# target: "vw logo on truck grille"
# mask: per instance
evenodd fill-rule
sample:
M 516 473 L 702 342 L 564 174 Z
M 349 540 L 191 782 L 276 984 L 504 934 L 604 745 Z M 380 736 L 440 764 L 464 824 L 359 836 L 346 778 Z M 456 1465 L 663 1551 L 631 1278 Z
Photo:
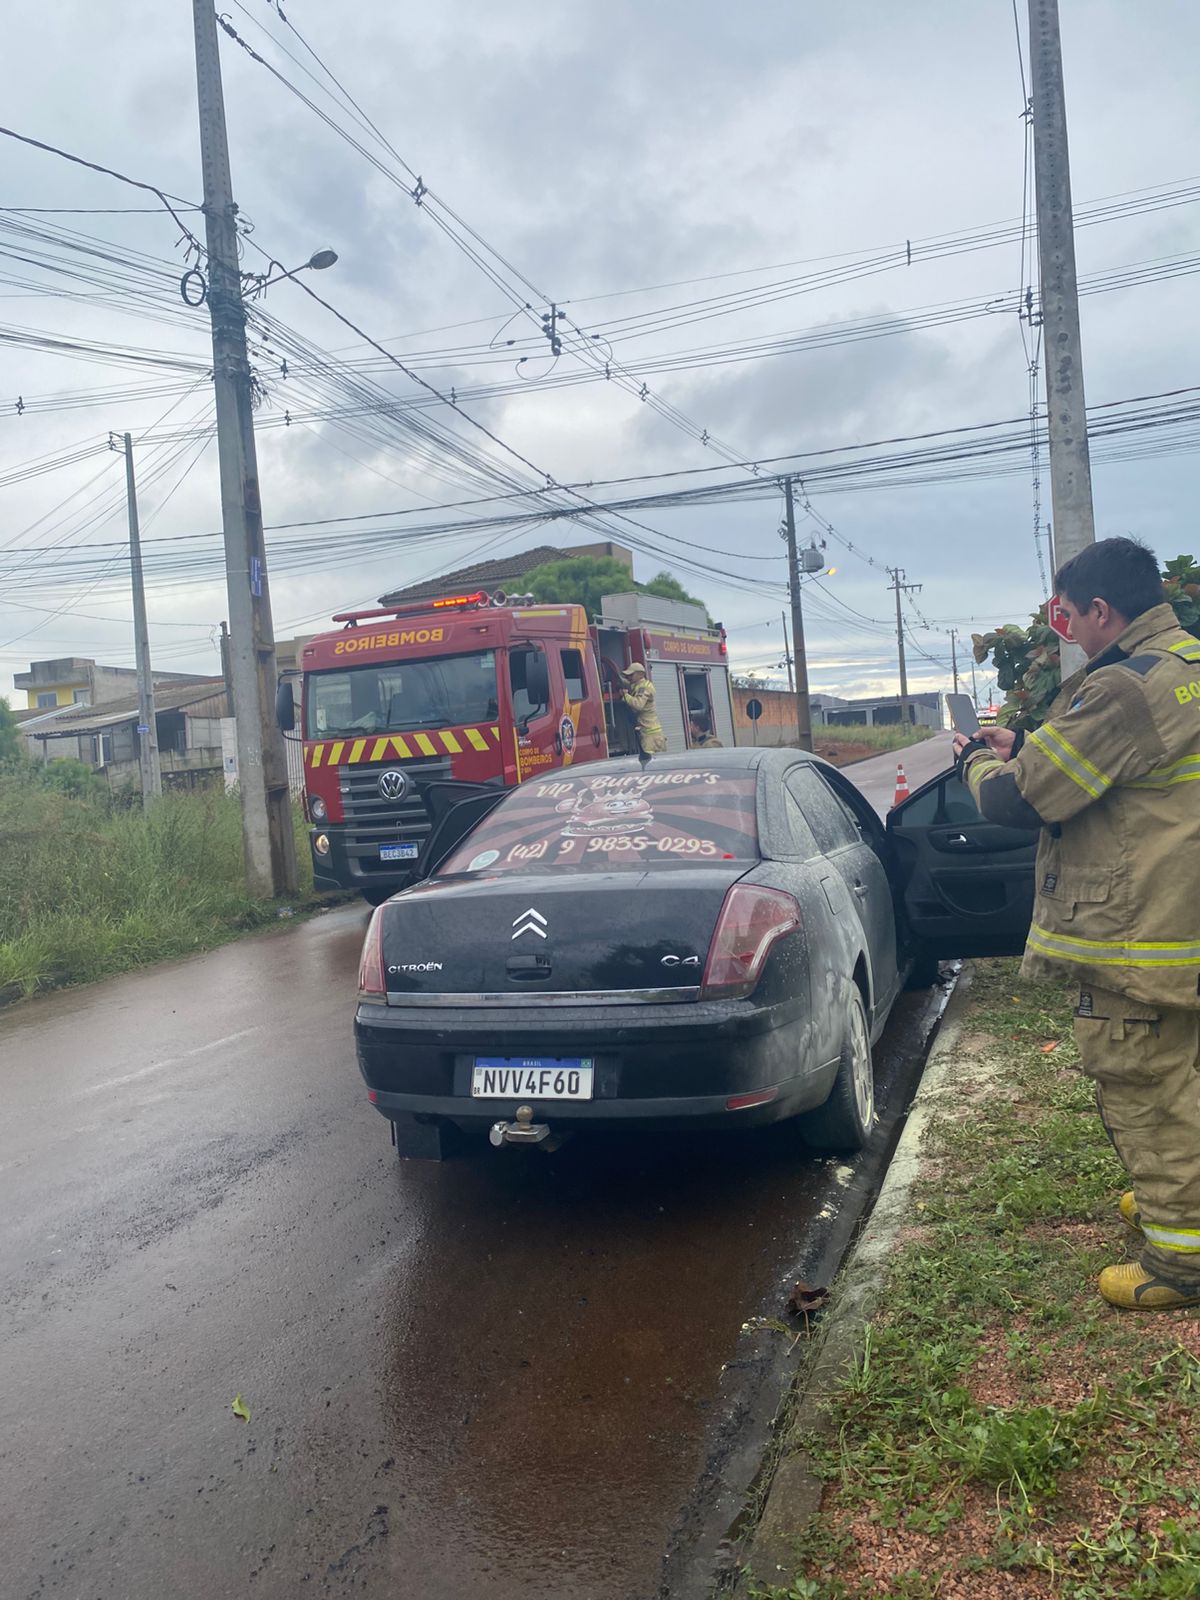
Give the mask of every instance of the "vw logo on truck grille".
M 381 774 L 378 780 L 378 790 L 382 799 L 391 802 L 398 802 L 404 798 L 409 788 L 409 779 L 403 771 L 398 769 L 389 769 Z

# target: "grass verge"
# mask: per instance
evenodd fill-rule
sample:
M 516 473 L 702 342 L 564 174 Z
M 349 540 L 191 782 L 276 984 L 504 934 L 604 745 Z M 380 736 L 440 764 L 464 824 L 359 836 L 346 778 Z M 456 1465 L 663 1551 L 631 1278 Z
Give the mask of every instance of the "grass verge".
M 1097 1270 L 1137 1248 L 1114 1212 L 1124 1176 L 1096 1115 L 1090 1086 L 1078 1071 L 1068 1001 L 1057 991 L 1021 985 L 1011 962 L 980 963 L 959 1045 L 954 1101 L 930 1126 L 910 1225 L 902 1231 L 881 1299 L 854 1364 L 830 1399 L 826 1427 L 788 1442 L 805 1453 L 825 1483 L 820 1512 L 794 1539 L 795 1575 L 788 1584 L 748 1585 L 755 1600 L 990 1600 L 1001 1595 L 1068 1600 L 1179 1600 L 1200 1595 L 1200 1313 L 1122 1314 L 1103 1305 L 1092 1286 Z
M 87 786 L 78 794 L 44 786 L 28 768 L 0 777 L 0 995 L 31 994 L 41 989 L 88 981 L 157 961 L 212 947 L 247 930 L 275 922 L 281 907 L 249 898 L 244 888 L 239 797 L 221 792 L 168 793 L 147 813 L 116 803 L 103 787 Z M 307 842 L 298 837 L 302 898 L 312 895 Z
M 940 731 L 917 725 L 906 728 L 898 724 L 873 726 L 851 724 L 843 727 L 822 726 L 814 730 L 814 741 L 818 743 L 863 745 L 876 754 L 903 748 L 922 742 Z

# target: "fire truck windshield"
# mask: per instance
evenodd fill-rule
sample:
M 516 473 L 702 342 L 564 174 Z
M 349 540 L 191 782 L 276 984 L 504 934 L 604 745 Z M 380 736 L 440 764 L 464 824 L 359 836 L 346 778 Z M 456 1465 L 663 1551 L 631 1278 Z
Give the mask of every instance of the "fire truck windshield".
M 458 656 L 384 662 L 309 674 L 306 685 L 306 736 L 311 738 L 463 725 L 496 720 L 498 713 L 497 681 L 494 651 Z

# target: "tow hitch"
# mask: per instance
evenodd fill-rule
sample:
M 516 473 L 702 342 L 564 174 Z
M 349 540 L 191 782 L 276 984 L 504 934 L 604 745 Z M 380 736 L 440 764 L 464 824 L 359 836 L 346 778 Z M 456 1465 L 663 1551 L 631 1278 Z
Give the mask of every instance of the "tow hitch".
M 533 1123 L 533 1107 L 526 1105 L 518 1108 L 514 1122 L 498 1121 L 492 1125 L 489 1134 L 490 1143 L 497 1148 L 507 1144 L 538 1146 L 547 1153 L 556 1150 L 564 1141 L 566 1135 L 553 1133 L 547 1123 Z

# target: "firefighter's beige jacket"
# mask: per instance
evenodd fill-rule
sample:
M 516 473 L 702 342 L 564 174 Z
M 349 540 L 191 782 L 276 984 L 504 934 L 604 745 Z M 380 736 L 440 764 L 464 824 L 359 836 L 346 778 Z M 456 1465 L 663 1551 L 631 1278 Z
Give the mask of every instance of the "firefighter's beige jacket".
M 1117 642 L 1065 685 L 1047 720 L 1006 764 L 986 750 L 970 757 L 965 777 L 984 815 L 996 821 L 1016 820 L 1014 806 L 1032 807 L 1043 827 L 1037 858 L 1036 900 L 1022 972 L 1031 979 L 1063 978 L 1120 992 L 1142 1003 L 1200 1010 L 1200 641 L 1179 627 L 1172 608 L 1165 603 L 1137 617 Z
M 623 701 L 636 715 L 636 725 L 639 742 L 643 751 L 647 754 L 666 752 L 667 745 L 664 733 L 656 712 L 656 691 L 648 677 L 638 677 L 623 693 Z

